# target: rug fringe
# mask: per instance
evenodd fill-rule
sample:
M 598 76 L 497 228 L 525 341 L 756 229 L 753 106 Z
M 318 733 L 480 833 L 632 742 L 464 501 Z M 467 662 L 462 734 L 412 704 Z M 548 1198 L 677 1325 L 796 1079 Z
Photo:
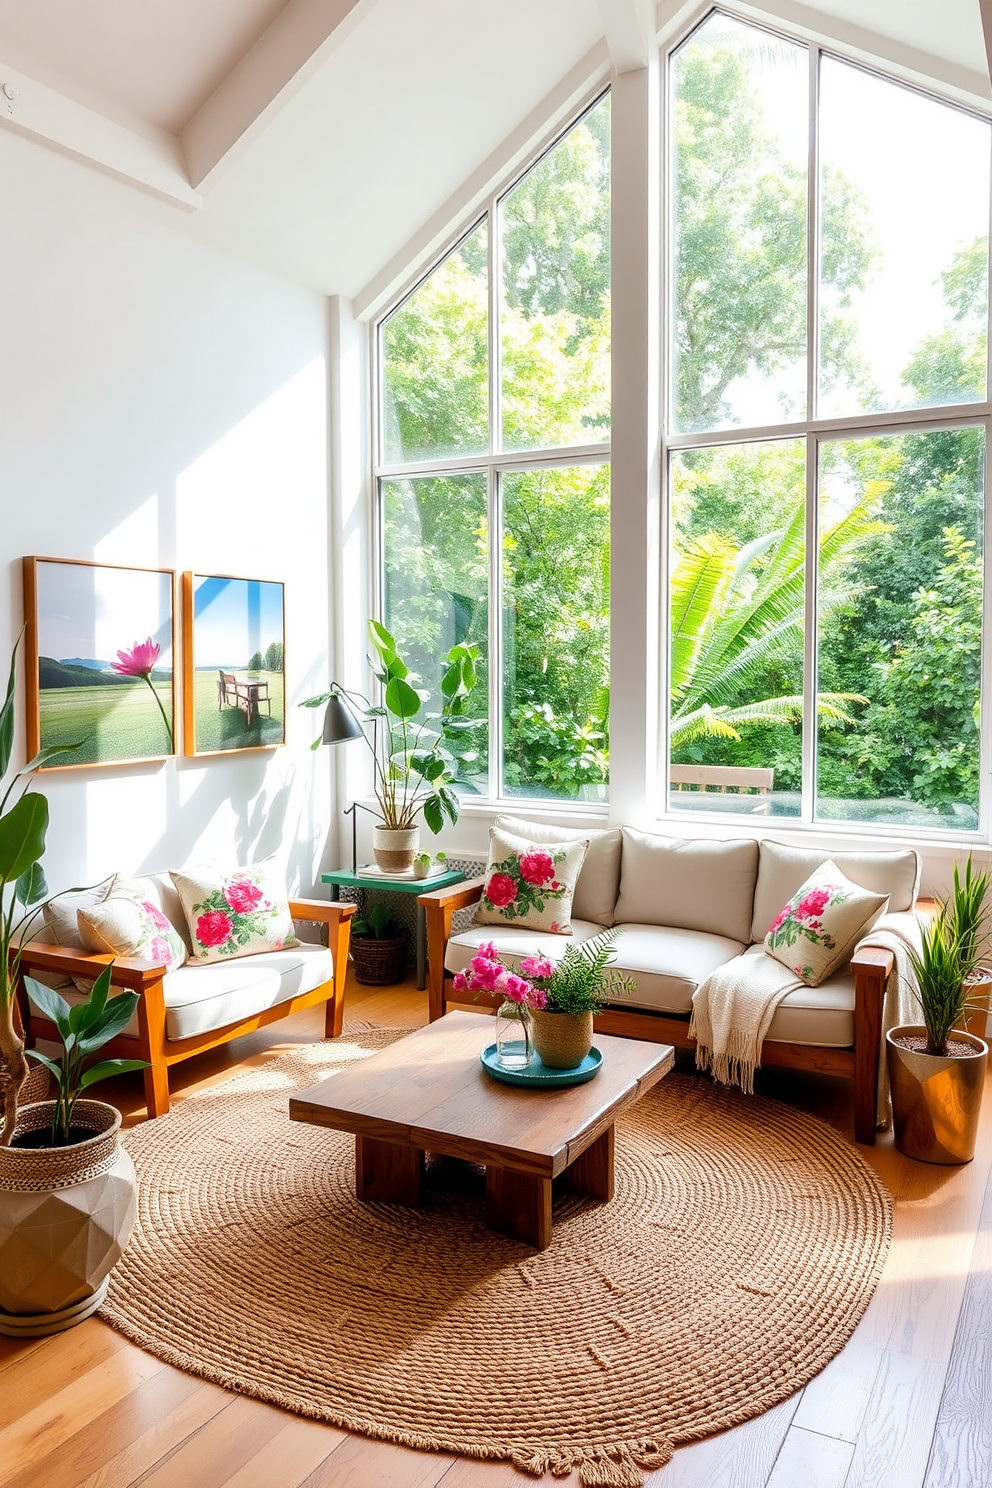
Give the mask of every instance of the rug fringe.
M 674 1448 L 672 1442 L 652 1440 L 635 1443 L 616 1443 L 597 1445 L 584 1449 L 556 1449 L 522 1448 L 513 1453 L 511 1460 L 515 1468 L 536 1477 L 549 1473 L 556 1477 L 566 1477 L 577 1468 L 582 1488 L 643 1488 L 645 1472 L 658 1470 L 671 1460 Z

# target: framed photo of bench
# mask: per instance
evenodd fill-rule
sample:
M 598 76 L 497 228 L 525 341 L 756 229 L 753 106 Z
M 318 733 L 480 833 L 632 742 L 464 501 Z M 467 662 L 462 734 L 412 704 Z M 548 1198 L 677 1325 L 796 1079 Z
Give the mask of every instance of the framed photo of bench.
M 28 556 L 22 560 L 25 615 L 25 677 L 27 758 L 49 751 L 40 767 L 46 770 L 121 765 L 165 759 L 175 753 L 174 592 L 174 570 L 137 568 L 76 560 Z M 70 744 L 77 746 L 64 754 L 56 751 Z
M 187 571 L 182 574 L 183 692 L 183 754 L 195 757 L 277 747 L 285 744 L 285 696 L 284 673 L 285 641 L 284 590 L 283 582 L 222 575 L 205 575 Z

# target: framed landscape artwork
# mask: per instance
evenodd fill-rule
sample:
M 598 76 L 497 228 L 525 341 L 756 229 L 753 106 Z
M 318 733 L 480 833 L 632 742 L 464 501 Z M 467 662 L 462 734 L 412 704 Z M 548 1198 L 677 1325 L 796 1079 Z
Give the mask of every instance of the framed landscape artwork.
M 184 754 L 198 756 L 279 746 L 285 743 L 284 625 L 284 585 L 280 582 L 185 572 L 182 577 L 184 717 Z
M 23 560 L 26 641 L 27 756 L 77 743 L 80 747 L 45 760 L 44 769 L 91 767 L 162 759 L 175 753 L 174 604 L 175 573 L 171 570 L 120 567 L 83 561 L 28 557 Z

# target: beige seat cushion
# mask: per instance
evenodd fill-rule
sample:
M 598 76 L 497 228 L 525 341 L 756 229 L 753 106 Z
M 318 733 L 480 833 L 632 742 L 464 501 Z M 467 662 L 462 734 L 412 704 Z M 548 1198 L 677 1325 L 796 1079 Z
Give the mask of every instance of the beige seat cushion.
M 163 977 L 167 1039 L 174 1040 L 220 1029 L 268 1009 L 333 979 L 333 956 L 326 947 L 302 943 L 292 948 L 204 965 L 188 964 Z M 137 1037 L 137 1016 L 124 1031 L 126 1035 Z M 63 994 L 70 1003 L 81 1001 L 81 993 L 68 991 Z
M 763 941 L 774 919 L 814 870 L 830 860 L 853 882 L 874 893 L 888 896 L 890 912 L 912 910 L 918 892 L 921 860 L 913 849 L 867 853 L 841 852 L 800 848 L 765 839 L 760 846 L 757 880 L 754 892 L 754 910 L 750 933 L 745 938 L 754 942 Z
M 575 888 L 572 907 L 573 918 L 593 922 L 604 927 L 614 924 L 614 911 L 619 891 L 622 841 L 621 829 L 588 831 L 538 824 L 514 817 L 501 815 L 494 820 L 497 827 L 534 843 L 547 844 L 565 843 L 583 839 L 588 840 L 589 845 Z
M 467 969 L 478 949 L 483 943 L 494 942 L 498 954 L 512 969 L 516 969 L 521 959 L 540 952 L 556 963 L 563 955 L 568 945 L 579 943 L 600 932 L 603 927 L 594 923 L 572 918 L 572 935 L 567 936 L 509 926 L 476 925 L 448 939 L 445 955 L 445 968 L 450 974 Z
M 621 884 L 615 912 L 616 921 L 696 930 L 746 943 L 750 942 L 754 891 L 758 862 L 757 842 L 748 838 L 717 841 L 664 837 L 624 827 Z M 786 894 L 776 908 L 776 914 L 790 896 Z

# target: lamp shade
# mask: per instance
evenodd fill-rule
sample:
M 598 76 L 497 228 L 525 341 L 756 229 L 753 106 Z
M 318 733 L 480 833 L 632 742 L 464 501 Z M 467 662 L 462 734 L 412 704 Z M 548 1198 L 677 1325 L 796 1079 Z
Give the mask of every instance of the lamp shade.
M 340 692 L 335 691 L 329 699 L 325 710 L 322 734 L 322 744 L 336 744 L 364 736 L 362 728 Z

